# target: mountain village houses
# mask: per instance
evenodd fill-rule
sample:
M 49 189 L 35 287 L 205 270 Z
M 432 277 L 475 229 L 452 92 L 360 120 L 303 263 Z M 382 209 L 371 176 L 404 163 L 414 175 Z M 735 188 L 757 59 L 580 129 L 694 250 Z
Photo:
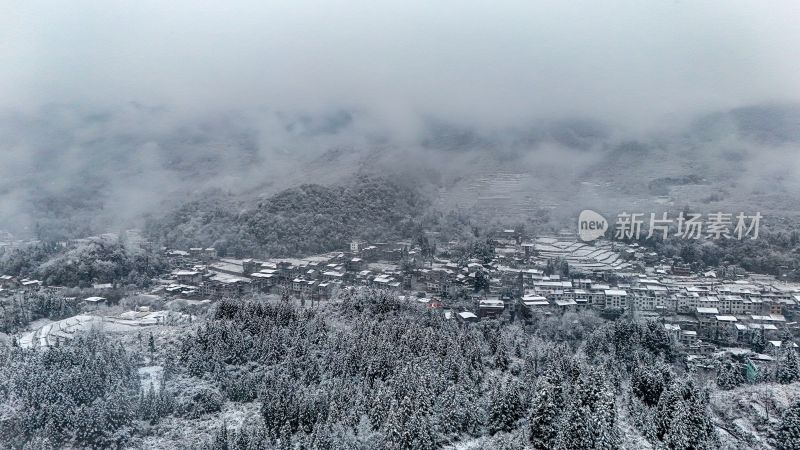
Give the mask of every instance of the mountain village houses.
M 781 282 L 769 277 L 742 274 L 732 279 L 718 279 L 713 271 L 697 275 L 680 264 L 662 260 L 636 246 L 602 241 L 586 244 L 564 235 L 529 239 L 512 230 L 502 230 L 491 239 L 494 251 L 489 260 L 454 258 L 452 252 L 458 242 L 437 242 L 436 233 L 430 233 L 427 254 L 418 245 L 405 241 L 387 243 L 353 241 L 346 250 L 299 258 L 281 258 L 262 260 L 218 257 L 214 248 L 162 249 L 173 268 L 150 294 L 170 299 L 185 299 L 193 302 L 239 297 L 253 293 L 271 293 L 311 302 L 333 300 L 339 290 L 364 287 L 394 291 L 402 296 L 415 299 L 431 308 L 441 308 L 456 320 L 467 321 L 490 319 L 514 320 L 592 308 L 612 317 L 626 314 L 635 318 L 656 318 L 677 341 L 688 347 L 697 347 L 710 342 L 720 345 L 748 344 L 756 336 L 779 344 L 783 331 L 797 329 L 796 317 L 800 300 L 800 285 Z M 42 286 L 42 282 L 3 275 L 0 279 L 0 295 L 57 287 Z M 112 286 L 96 285 L 92 295 L 82 300 L 86 311 L 96 311 L 106 306 L 106 299 L 96 294 Z
M 461 313 L 468 313 L 468 321 L 493 318 L 513 320 L 522 312 L 549 315 L 589 308 L 631 316 L 657 318 L 677 341 L 688 347 L 701 345 L 704 341 L 730 345 L 749 343 L 758 333 L 768 340 L 779 341 L 782 329 L 793 329 L 798 325 L 794 320 L 800 300 L 800 286 L 757 277 L 728 280 L 717 279 L 714 273 L 694 274 L 679 264 L 667 264 L 637 246 L 599 241 L 589 245 L 561 236 L 526 239 L 511 230 L 503 230 L 493 238 L 494 258 L 488 262 L 475 259 L 458 262 L 448 258 L 448 251 L 458 243 L 432 243 L 436 254 L 423 256 L 421 248 L 409 242 L 377 243 L 353 241 L 347 250 L 300 258 L 283 258 L 266 260 L 217 258 L 212 249 L 166 250 L 176 268 L 163 286 L 163 294 L 184 298 L 210 298 L 235 297 L 254 292 L 276 293 L 310 301 L 323 301 L 333 298 L 338 290 L 361 286 L 395 291 L 404 296 L 412 296 L 434 308 L 463 303 L 455 299 L 467 299 L 469 307 L 459 307 L 458 313 L 449 315 L 461 320 Z M 554 261 L 570 269 L 567 275 L 555 266 Z

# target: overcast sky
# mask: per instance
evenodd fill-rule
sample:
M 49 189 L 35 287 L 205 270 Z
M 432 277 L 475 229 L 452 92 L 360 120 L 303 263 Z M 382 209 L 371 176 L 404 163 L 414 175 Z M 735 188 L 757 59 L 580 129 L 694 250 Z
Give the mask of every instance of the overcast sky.
M 68 102 L 89 106 L 107 106 L 132 101 L 190 112 L 261 107 L 280 110 L 309 110 L 347 108 L 366 111 L 398 126 L 412 125 L 418 116 L 431 115 L 489 125 L 505 125 L 542 117 L 585 115 L 633 125 L 647 125 L 691 112 L 728 108 L 757 102 L 800 100 L 800 1 L 663 1 L 466 1 L 222 1 L 1 1 L 0 15 L 0 108 L 34 109 L 50 102 Z
M 726 120 L 709 127 L 698 150 L 682 141 L 687 122 L 702 114 L 762 103 L 800 102 L 800 0 L 642 0 L 476 1 L 466 0 L 330 1 L 74 0 L 0 0 L 0 227 L 28 232 L 43 218 L 58 227 L 64 217 L 86 218 L 86 209 L 99 205 L 95 229 L 123 226 L 158 208 L 166 198 L 177 200 L 217 187 L 233 193 L 264 194 L 310 180 L 324 184 L 346 179 L 366 163 L 409 174 L 423 173 L 430 166 L 455 181 L 474 168 L 507 163 L 520 172 L 537 171 L 529 190 L 544 194 L 559 182 L 565 184 L 607 154 L 561 147 L 572 139 L 602 151 L 629 140 L 672 144 L 675 150 L 693 150 L 695 164 L 727 171 L 728 151 L 748 157 L 747 191 L 760 180 L 797 179 L 796 114 L 785 120 L 773 110 L 746 120 L 777 144 L 767 149 L 744 140 Z M 655 167 L 633 178 L 685 175 L 686 168 L 666 161 Z M 560 129 L 558 123 L 595 124 L 594 120 L 608 126 Z M 456 146 L 460 154 L 436 151 Z

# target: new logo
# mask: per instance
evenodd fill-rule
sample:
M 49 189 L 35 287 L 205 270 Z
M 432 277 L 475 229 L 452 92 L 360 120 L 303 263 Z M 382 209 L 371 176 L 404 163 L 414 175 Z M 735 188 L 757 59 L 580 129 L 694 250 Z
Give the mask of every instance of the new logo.
M 596 212 L 591 210 L 584 210 L 579 214 L 578 223 L 578 234 L 581 240 L 585 242 L 589 242 L 595 240 L 604 235 L 604 233 L 609 229 L 608 221 L 603 216 Z

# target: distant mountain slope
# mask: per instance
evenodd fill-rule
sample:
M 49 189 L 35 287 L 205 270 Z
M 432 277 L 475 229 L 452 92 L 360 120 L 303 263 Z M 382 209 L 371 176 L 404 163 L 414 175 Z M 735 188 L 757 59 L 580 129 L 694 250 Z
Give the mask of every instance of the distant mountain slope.
M 62 106 L 31 114 L 0 115 L 4 164 L 0 165 L 0 227 L 18 235 L 55 239 L 74 238 L 139 225 L 147 214 L 158 216 L 216 190 L 212 198 L 225 197 L 218 209 L 234 218 L 260 199 L 303 184 L 340 185 L 360 174 L 403 180 L 440 211 L 460 210 L 480 220 L 516 220 L 545 216 L 566 221 L 582 208 L 611 211 L 690 207 L 729 211 L 764 211 L 795 214 L 800 208 L 800 105 L 757 105 L 703 115 L 683 126 L 673 124 L 649 133 L 613 129 L 597 120 L 582 118 L 557 119 L 510 127 L 482 128 L 430 118 L 423 120 L 417 132 L 403 135 L 356 112 L 336 110 L 318 114 L 290 114 L 277 112 L 221 113 L 179 118 L 168 110 L 133 104 L 101 113 Z
M 185 248 L 192 246 L 214 246 L 226 254 L 243 255 L 296 256 L 345 248 L 352 239 L 363 238 L 375 241 L 408 237 L 415 231 L 416 221 L 427 211 L 428 203 L 416 190 L 400 182 L 362 175 L 347 183 L 327 187 L 315 184 L 305 184 L 259 200 L 255 203 L 239 201 L 229 196 L 219 194 L 188 203 L 162 218 L 151 222 L 148 228 L 150 236 L 170 246 Z
M 438 206 L 442 208 L 461 208 L 475 211 L 479 215 L 519 220 L 530 215 L 532 211 L 549 210 L 551 217 L 571 221 L 580 209 L 589 208 L 615 213 L 623 211 L 647 212 L 682 208 L 687 205 L 698 210 L 736 212 L 745 211 L 784 216 L 798 215 L 800 207 L 800 105 L 762 105 L 728 111 L 701 117 L 686 128 L 673 129 L 629 139 L 623 134 L 589 133 L 591 145 L 571 146 L 543 136 L 509 151 L 500 139 L 494 142 L 499 157 L 493 157 L 493 151 L 471 152 L 465 149 L 461 152 L 474 158 L 459 167 L 459 174 L 448 177 L 452 182 L 441 184 Z M 482 145 L 490 150 L 494 147 L 483 138 Z
M 694 135 L 705 140 L 713 140 L 718 139 L 720 135 L 733 133 L 740 138 L 764 144 L 775 145 L 800 143 L 800 105 L 794 104 L 771 104 L 767 105 L 758 105 L 736 108 L 730 111 L 711 114 L 700 118 L 692 125 L 689 132 Z

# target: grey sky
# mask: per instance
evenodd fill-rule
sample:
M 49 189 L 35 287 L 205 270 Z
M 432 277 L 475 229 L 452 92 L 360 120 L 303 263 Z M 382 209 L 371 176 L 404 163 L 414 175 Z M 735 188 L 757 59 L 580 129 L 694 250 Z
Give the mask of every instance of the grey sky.
M 388 169 L 463 188 L 473 172 L 509 168 L 531 175 L 525 193 L 574 195 L 573 183 L 597 165 L 599 176 L 620 169 L 620 179 L 637 183 L 632 192 L 645 192 L 648 179 L 699 171 L 710 179 L 739 170 L 740 185 L 725 188 L 743 195 L 760 190 L 762 180 L 797 180 L 797 109 L 757 109 L 704 123 L 703 131 L 684 141 L 687 123 L 699 115 L 762 103 L 800 101 L 800 1 L 673 1 L 659 0 L 525 1 L 415 0 L 393 1 L 154 1 L 0 1 L 0 228 L 29 233 L 40 223 L 64 228 L 65 218 L 74 218 L 73 234 L 124 226 L 163 206 L 215 188 L 245 196 L 267 194 L 302 182 L 334 183 L 365 167 L 382 172 Z M 616 148 L 628 140 L 643 141 L 653 152 L 626 165 L 615 162 Z M 693 159 L 681 166 L 681 152 L 691 152 Z M 741 130 L 769 137 L 754 140 Z
M 2 2 L 0 17 L 0 108 L 34 109 L 49 102 L 70 102 L 91 106 L 133 101 L 194 113 L 215 110 L 259 108 L 294 111 L 347 108 L 365 111 L 402 132 L 413 130 L 419 115 L 432 115 L 479 125 L 510 125 L 536 118 L 575 115 L 596 117 L 632 127 L 653 125 L 688 113 L 729 108 L 763 101 L 800 99 L 800 3 L 795 1 L 480 1 L 236 1 L 139 1 Z

